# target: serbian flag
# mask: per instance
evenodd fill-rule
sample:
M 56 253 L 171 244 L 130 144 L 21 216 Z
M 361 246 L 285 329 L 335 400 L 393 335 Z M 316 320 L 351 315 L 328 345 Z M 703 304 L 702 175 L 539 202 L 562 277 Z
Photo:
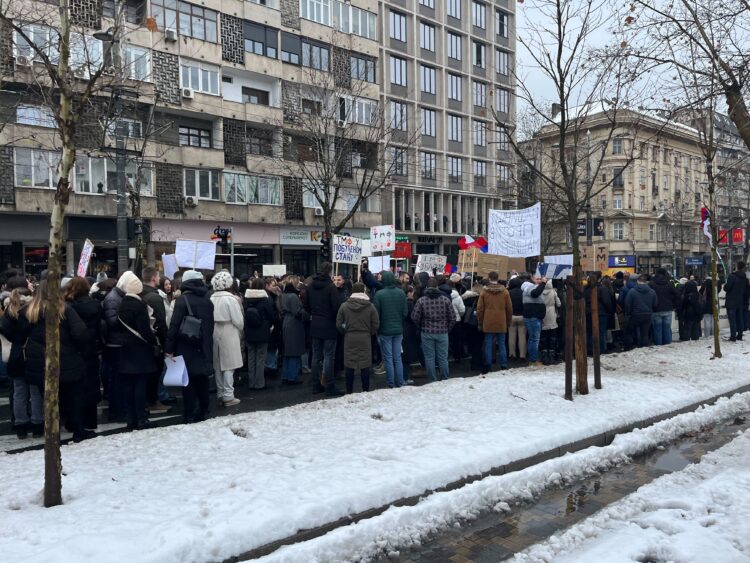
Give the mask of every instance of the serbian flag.
M 702 206 L 701 211 L 701 226 L 704 234 L 711 244 L 712 240 L 712 235 L 710 229 L 710 223 L 711 217 L 710 213 L 708 209 Z
M 453 273 L 457 272 L 457 266 L 446 263 L 445 267 L 444 268 L 444 275 L 448 276 L 449 275 Z
M 479 237 L 475 239 L 469 235 L 465 235 L 458 240 L 458 245 L 460 249 L 465 250 L 469 248 L 477 248 L 481 251 L 486 253 L 488 249 L 488 241 L 483 237 Z

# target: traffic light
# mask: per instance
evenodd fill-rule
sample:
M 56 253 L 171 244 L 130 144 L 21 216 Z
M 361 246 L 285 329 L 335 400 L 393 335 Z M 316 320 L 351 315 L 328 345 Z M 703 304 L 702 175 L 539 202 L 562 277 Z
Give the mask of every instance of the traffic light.
M 322 236 L 321 241 L 321 257 L 323 261 L 330 261 L 330 238 L 329 233 L 325 232 Z

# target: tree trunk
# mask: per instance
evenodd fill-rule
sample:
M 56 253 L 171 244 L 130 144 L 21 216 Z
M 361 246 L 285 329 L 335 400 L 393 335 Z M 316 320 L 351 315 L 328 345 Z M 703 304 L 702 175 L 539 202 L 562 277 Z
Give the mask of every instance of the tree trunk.
M 592 332 L 592 345 L 595 388 L 602 389 L 601 378 L 600 351 L 600 323 L 599 314 L 597 277 L 594 274 L 589 277 L 589 284 L 591 288 L 591 310 Z
M 574 336 L 574 284 L 575 286 L 574 276 L 568 276 L 566 280 L 566 310 L 565 329 L 564 333 L 565 337 L 565 400 L 573 400 L 572 368 L 573 360 Z
M 748 149 L 750 150 L 750 113 L 744 99 L 741 89 L 733 85 L 729 87 L 725 87 L 726 101 L 727 99 L 729 117 L 733 121 L 737 128 L 739 133 Z
M 575 313 L 575 348 L 576 370 L 576 391 L 583 395 L 588 394 L 587 369 L 587 352 L 586 329 L 585 305 L 582 268 L 579 261 L 574 266 L 575 289 L 574 290 L 575 301 L 574 305 Z

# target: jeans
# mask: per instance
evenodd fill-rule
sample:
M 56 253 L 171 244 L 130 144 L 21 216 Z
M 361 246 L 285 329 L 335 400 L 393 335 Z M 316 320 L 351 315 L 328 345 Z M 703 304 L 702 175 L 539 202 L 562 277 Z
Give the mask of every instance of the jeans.
M 508 332 L 509 353 L 510 357 L 515 358 L 525 359 L 527 354 L 527 332 L 523 317 L 519 315 L 513 315 L 511 321 Z M 518 344 L 518 356 L 516 356 L 516 341 Z
M 389 388 L 400 387 L 403 385 L 403 367 L 401 359 L 401 350 L 403 335 L 388 336 L 382 335 L 379 338 L 381 352 L 386 372 L 387 384 Z
M 312 345 L 313 352 L 312 363 L 312 376 L 311 381 L 313 386 L 317 383 L 321 385 L 334 385 L 334 371 L 336 344 L 336 339 L 328 339 L 312 338 Z M 321 380 L 321 367 L 323 377 Z
M 355 368 L 345 368 L 346 391 L 347 395 L 353 393 L 354 377 Z M 362 384 L 362 389 L 364 392 L 368 392 L 370 388 L 369 384 L 370 378 L 370 368 L 361 368 L 360 373 Z
M 285 357 L 283 361 L 282 380 L 287 381 L 295 381 L 298 379 L 301 367 L 301 359 L 300 355 L 295 357 Z
M 524 322 L 528 336 L 528 358 L 529 362 L 535 362 L 539 361 L 539 342 L 541 334 L 541 320 L 537 318 L 524 318 Z
M 268 350 L 267 347 L 267 342 L 266 345 L 266 351 L 264 359 L 264 367 L 270 370 L 277 370 L 277 364 L 278 350 L 274 349 Z
M 714 326 L 713 319 L 713 315 L 710 313 L 703 315 L 703 337 L 712 337 L 714 333 L 713 330 Z
M 13 409 L 15 425 L 24 425 L 30 422 L 33 424 L 42 424 L 43 420 L 43 397 L 39 386 L 35 385 L 29 384 L 25 378 L 13 378 Z M 29 418 L 28 409 L 29 399 L 31 404 L 31 415 Z
M 222 371 L 217 369 L 215 372 L 215 378 L 217 390 L 217 398 L 221 401 L 225 402 L 234 399 L 234 370 L 230 370 Z
M 507 352 L 505 344 L 506 337 L 506 333 L 484 333 L 484 367 L 491 367 L 492 365 L 494 342 L 498 341 L 498 362 L 502 368 L 506 368 L 508 364 Z
M 441 380 L 445 380 L 449 377 L 448 358 L 448 350 L 449 342 L 448 333 L 440 333 L 436 334 L 421 332 L 421 344 L 424 354 L 428 380 L 433 383 L 436 379 L 435 367 L 437 362 L 440 370 Z
M 671 344 L 672 340 L 672 311 L 652 312 L 652 321 L 654 332 L 654 341 L 655 345 L 662 345 Z
M 248 343 L 247 346 L 248 389 L 262 389 L 266 387 L 265 376 L 265 368 L 267 367 L 268 347 L 268 343 Z
M 599 315 L 599 335 L 600 353 L 606 353 L 607 349 L 607 323 L 608 317 L 605 315 Z
M 646 314 L 640 314 L 629 317 L 628 322 L 628 330 L 630 334 L 630 338 L 633 346 L 643 347 L 649 345 L 649 329 L 652 323 L 652 315 Z
M 730 338 L 741 338 L 744 328 L 744 313 L 743 309 L 737 308 L 727 308 L 727 313 L 730 330 Z

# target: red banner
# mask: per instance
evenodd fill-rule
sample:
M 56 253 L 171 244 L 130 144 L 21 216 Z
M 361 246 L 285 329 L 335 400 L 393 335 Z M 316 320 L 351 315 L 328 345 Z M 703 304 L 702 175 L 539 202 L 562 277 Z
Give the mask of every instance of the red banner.
M 732 230 L 732 244 L 742 244 L 744 241 L 744 228 L 736 228 Z M 728 234 L 728 229 L 719 229 L 719 244 L 725 245 L 729 245 Z
M 392 258 L 403 259 L 410 259 L 412 255 L 412 248 L 410 242 L 395 242 L 395 249 L 391 256 Z

